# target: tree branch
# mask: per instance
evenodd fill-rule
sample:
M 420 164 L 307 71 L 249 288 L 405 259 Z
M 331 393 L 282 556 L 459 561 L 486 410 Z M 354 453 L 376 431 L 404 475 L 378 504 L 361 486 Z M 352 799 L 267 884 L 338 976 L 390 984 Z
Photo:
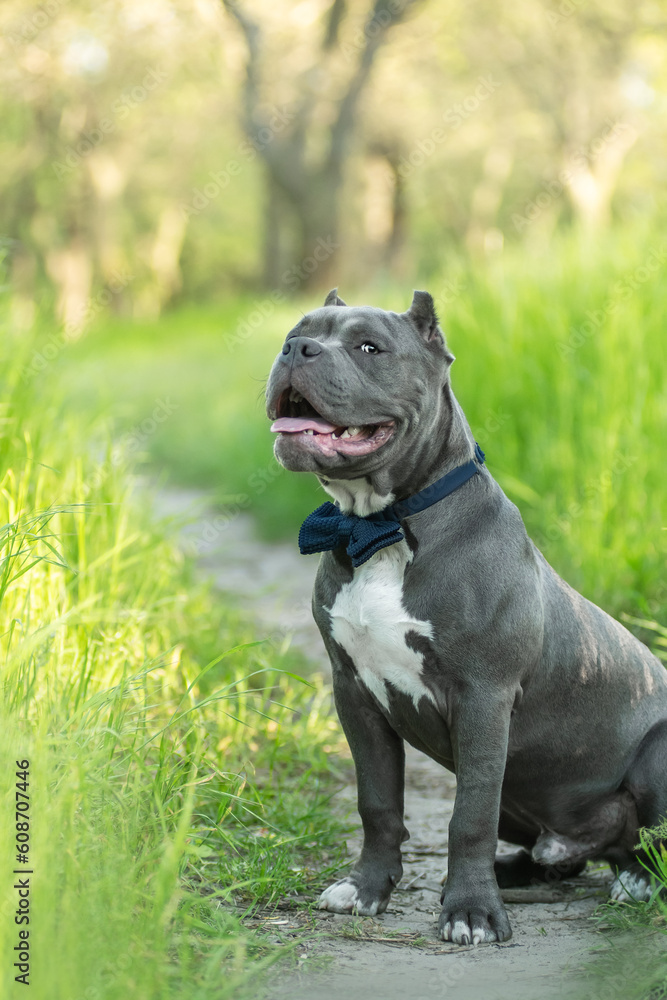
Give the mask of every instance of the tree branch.
M 350 81 L 346 92 L 340 104 L 337 118 L 331 129 L 331 139 L 329 152 L 324 171 L 336 174 L 340 172 L 345 153 L 347 139 L 354 125 L 359 98 L 370 74 L 377 52 L 383 43 L 390 28 L 399 23 L 408 11 L 418 0 L 376 0 L 371 13 L 367 20 L 363 30 L 364 42 L 359 46 L 361 50 L 356 69 Z
M 245 37 L 248 53 L 248 57 L 246 65 L 246 75 L 243 94 L 243 104 L 244 128 L 249 138 L 258 138 L 258 131 L 261 126 L 257 119 L 257 110 L 259 103 L 259 69 L 261 42 L 261 32 L 259 26 L 248 17 L 237 0 L 222 0 L 223 6 L 227 11 L 238 23 Z
M 324 52 L 328 51 L 338 43 L 339 30 L 346 13 L 347 5 L 346 0 L 334 0 L 330 8 L 324 37 L 322 43 L 322 48 Z
M 302 135 L 305 131 L 305 123 L 300 122 L 304 110 L 299 108 L 294 117 L 293 143 L 280 142 L 274 138 L 271 142 L 262 141 L 261 133 L 264 123 L 258 112 L 260 101 L 260 71 L 262 36 L 260 26 L 246 14 L 239 0 L 222 0 L 223 6 L 239 25 L 245 38 L 248 54 L 243 95 L 243 127 L 248 137 L 254 144 L 259 154 L 269 166 L 274 180 L 293 198 L 298 196 L 302 183 Z

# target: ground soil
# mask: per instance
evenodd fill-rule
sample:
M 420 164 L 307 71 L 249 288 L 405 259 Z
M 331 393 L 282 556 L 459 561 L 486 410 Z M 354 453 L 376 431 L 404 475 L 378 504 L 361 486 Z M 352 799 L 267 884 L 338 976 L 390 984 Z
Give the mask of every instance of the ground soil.
M 455 794 L 455 778 L 426 757 L 408 747 L 406 778 L 406 823 L 411 835 L 404 847 L 404 877 L 385 914 L 373 919 L 315 911 L 314 917 L 285 908 L 256 920 L 284 934 L 303 928 L 306 916 L 315 932 L 300 948 L 301 956 L 317 960 L 300 963 L 300 970 L 276 973 L 267 1000 L 368 1000 L 372 997 L 430 1000 L 445 997 L 461 1000 L 548 1000 L 578 993 L 578 971 L 603 942 L 590 915 L 606 896 L 611 876 L 607 869 L 590 870 L 563 886 L 509 890 L 504 893 L 514 937 L 505 944 L 463 948 L 437 939 L 440 883 L 447 866 L 447 831 Z M 301 557 L 295 544 L 268 544 L 258 540 L 251 517 L 242 515 L 227 523 L 207 507 L 205 497 L 191 490 L 161 491 L 157 512 L 181 518 L 181 542 L 188 551 L 196 551 L 201 573 L 212 578 L 226 599 L 254 618 L 260 635 L 289 638 L 326 677 L 329 667 L 310 613 L 310 594 L 318 557 Z M 355 789 L 353 782 L 338 795 L 335 807 L 354 815 Z M 359 825 L 347 844 L 352 857 L 359 853 Z

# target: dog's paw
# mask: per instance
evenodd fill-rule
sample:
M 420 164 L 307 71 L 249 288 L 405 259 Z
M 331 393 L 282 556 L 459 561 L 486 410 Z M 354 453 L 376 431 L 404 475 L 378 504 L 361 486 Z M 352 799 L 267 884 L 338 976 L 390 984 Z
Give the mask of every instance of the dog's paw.
M 501 942 L 509 939 L 512 933 L 505 909 L 499 897 L 495 893 L 475 898 L 469 895 L 449 894 L 445 891 L 443 895 L 443 907 L 439 920 L 439 933 L 443 940 L 462 945 L 477 945 L 483 943 Z
M 610 888 L 610 899 L 617 902 L 646 901 L 650 899 L 655 889 L 655 884 L 647 873 L 643 874 L 629 869 L 620 872 Z
M 390 897 L 389 893 L 374 893 L 369 889 L 363 886 L 361 877 L 353 873 L 337 881 L 330 886 L 321 894 L 317 908 L 337 913 L 352 913 L 364 916 L 374 916 L 385 911 Z

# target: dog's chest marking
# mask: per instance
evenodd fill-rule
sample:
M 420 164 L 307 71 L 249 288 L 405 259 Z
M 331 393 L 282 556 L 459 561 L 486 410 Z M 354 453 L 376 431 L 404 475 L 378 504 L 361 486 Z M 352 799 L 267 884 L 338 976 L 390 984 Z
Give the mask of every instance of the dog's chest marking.
M 363 682 L 385 708 L 389 710 L 388 682 L 401 692 L 411 697 L 416 709 L 421 698 L 425 696 L 434 701 L 432 693 L 422 680 L 423 656 L 406 644 L 406 633 L 415 632 L 428 638 L 433 638 L 433 625 L 429 622 L 411 617 L 403 603 L 403 580 L 406 567 L 412 556 L 407 543 L 403 541 L 378 552 L 354 571 L 353 579 L 341 587 L 331 608 L 326 608 L 331 617 L 332 636 L 351 658 Z

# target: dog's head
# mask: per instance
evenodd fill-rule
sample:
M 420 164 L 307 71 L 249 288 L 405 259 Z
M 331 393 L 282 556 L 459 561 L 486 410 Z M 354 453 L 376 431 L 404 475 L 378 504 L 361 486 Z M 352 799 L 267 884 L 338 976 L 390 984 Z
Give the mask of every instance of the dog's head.
M 416 290 L 410 309 L 401 314 L 370 307 L 348 307 L 333 289 L 326 298 L 324 306 L 307 314 L 287 335 L 286 341 L 272 368 L 267 387 L 267 412 L 277 436 L 274 453 L 281 464 L 292 471 L 307 471 L 335 479 L 359 478 L 396 464 L 428 433 L 438 419 L 453 357 L 447 349 L 430 293 Z

